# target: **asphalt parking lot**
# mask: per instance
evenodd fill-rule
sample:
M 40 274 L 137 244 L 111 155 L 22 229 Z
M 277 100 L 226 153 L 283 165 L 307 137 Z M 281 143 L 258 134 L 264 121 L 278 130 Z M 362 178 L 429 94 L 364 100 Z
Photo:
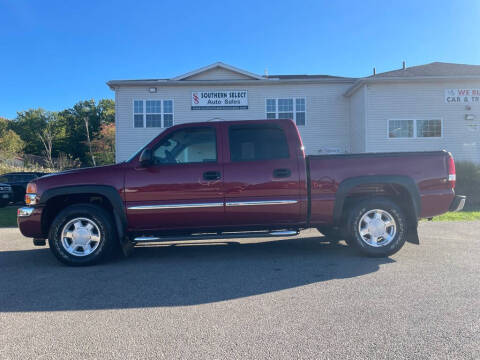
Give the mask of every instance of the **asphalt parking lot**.
M 480 359 L 480 222 L 441 222 L 420 224 L 420 246 L 409 244 L 389 259 L 375 259 L 360 257 L 342 243 L 332 244 L 314 230 L 299 238 L 276 241 L 260 239 L 246 241 L 190 243 L 136 248 L 131 257 L 88 268 L 71 268 L 59 264 L 46 248 L 36 248 L 15 229 L 0 229 L 0 359 L 98 359 L 102 358 L 149 359 L 291 359 L 295 358 L 364 359 Z

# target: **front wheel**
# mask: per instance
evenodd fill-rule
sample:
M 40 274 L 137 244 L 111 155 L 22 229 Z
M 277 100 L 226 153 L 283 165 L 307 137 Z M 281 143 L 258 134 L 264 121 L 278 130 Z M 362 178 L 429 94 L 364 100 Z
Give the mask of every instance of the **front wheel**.
M 61 211 L 54 220 L 50 228 L 49 235 L 49 244 L 50 248 L 57 259 L 66 264 L 75 266 L 82 265 L 91 265 L 98 262 L 111 252 L 115 241 L 115 230 L 111 218 L 106 211 L 97 206 L 89 204 L 77 204 L 68 207 Z
M 353 207 L 349 215 L 347 223 L 347 229 L 349 244 L 356 248 L 368 256 L 383 257 L 389 256 L 399 251 L 406 241 L 407 235 L 407 221 L 403 211 L 399 206 L 389 199 L 382 198 L 366 199 L 358 203 Z

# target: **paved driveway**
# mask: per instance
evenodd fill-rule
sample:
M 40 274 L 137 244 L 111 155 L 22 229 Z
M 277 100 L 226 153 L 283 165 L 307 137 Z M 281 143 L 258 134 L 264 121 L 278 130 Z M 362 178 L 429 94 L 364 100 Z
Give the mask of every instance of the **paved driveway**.
M 262 239 L 223 243 L 214 242 L 137 248 L 131 258 L 89 268 L 71 268 L 58 264 L 47 248 L 36 248 L 15 229 L 0 229 L 0 359 L 50 358 L 75 359 L 83 358 L 168 359 L 226 358 L 249 359 L 335 358 L 342 359 L 376 358 L 449 359 L 480 359 L 480 223 L 422 223 L 420 227 L 421 246 L 407 244 L 399 253 L 388 259 L 372 259 L 358 256 L 342 243 L 334 245 L 314 231 L 307 232 L 302 238 L 274 241 Z

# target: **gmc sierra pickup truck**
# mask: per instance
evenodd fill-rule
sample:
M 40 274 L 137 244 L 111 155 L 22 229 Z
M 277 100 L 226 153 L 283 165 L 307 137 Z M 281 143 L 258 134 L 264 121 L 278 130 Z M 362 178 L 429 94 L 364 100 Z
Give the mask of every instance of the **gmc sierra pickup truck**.
M 128 254 L 135 243 L 200 239 L 295 236 L 303 229 L 314 227 L 329 237 L 345 239 L 349 245 L 370 256 L 388 256 L 398 251 L 407 239 L 418 241 L 416 233 L 418 220 L 461 209 L 466 197 L 455 195 L 455 166 L 452 156 L 444 151 L 409 153 L 378 153 L 314 156 L 306 156 L 297 128 L 291 120 L 254 120 L 194 123 L 178 125 L 167 129 L 125 162 L 109 166 L 73 170 L 36 179 L 27 185 L 26 206 L 18 210 L 18 224 L 23 235 L 34 238 L 34 245 L 46 245 L 46 238 L 54 255 L 68 265 L 84 265 L 96 263 L 117 248 Z

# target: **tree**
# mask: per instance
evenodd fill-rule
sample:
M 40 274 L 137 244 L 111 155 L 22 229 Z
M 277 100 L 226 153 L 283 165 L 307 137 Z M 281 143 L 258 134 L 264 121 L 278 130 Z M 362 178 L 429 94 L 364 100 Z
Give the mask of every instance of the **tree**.
M 111 123 L 104 123 L 101 127 L 99 135 L 92 142 L 92 146 L 94 154 L 98 161 L 98 163 L 102 165 L 111 164 L 115 162 L 115 124 Z
M 97 115 L 99 118 L 100 124 L 111 124 L 115 122 L 115 104 L 114 100 L 108 99 L 103 99 L 98 102 L 98 104 L 96 109 L 97 111 Z
M 0 118 L 0 136 L 3 136 L 4 132 L 9 129 L 9 120 L 5 118 L 1 117 Z
M 31 109 L 17 113 L 17 117 L 11 121 L 0 118 L 0 135 L 3 128 L 10 129 L 16 132 L 25 143 L 25 153 L 36 155 L 44 155 L 48 163 L 52 163 L 61 154 L 65 157 L 83 165 L 97 165 L 97 155 L 93 144 L 96 138 L 106 138 L 101 133 L 102 124 L 114 124 L 115 116 L 115 104 L 113 100 L 103 99 L 97 102 L 93 99 L 78 102 L 70 108 L 57 112 L 48 112 L 42 109 Z
M 38 135 L 46 128 L 48 113 L 44 110 L 40 108 L 38 109 L 32 109 L 20 112 L 17 113 L 17 118 L 11 122 L 9 127 L 16 133 L 18 134 L 25 144 L 25 152 L 29 154 L 41 154 L 43 150 L 43 145 Z
M 54 134 L 53 125 L 52 123 L 48 123 L 45 129 L 40 133 L 38 135 L 40 138 L 44 147 L 44 154 L 46 158 L 47 166 L 51 168 L 55 167 L 54 166 L 54 163 L 52 155 L 53 147 Z
M 0 138 L 0 157 L 7 159 L 9 159 L 21 154 L 25 146 L 25 144 L 22 140 L 19 135 L 12 130 L 6 130 Z

